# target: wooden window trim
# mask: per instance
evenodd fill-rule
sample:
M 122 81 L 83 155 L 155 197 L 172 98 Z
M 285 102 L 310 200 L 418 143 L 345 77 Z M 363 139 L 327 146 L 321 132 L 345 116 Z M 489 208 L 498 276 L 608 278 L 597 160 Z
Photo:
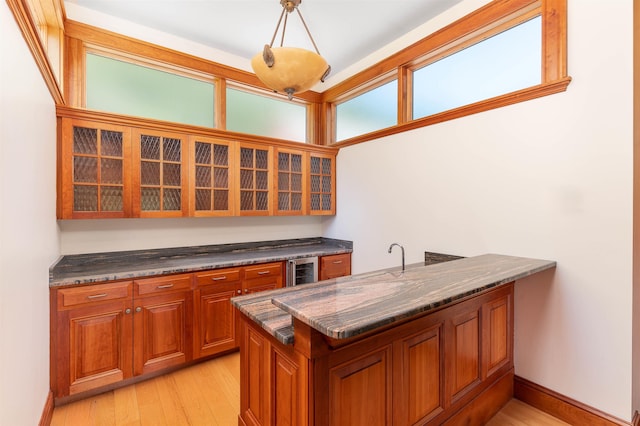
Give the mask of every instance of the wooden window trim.
M 52 19 L 48 10 L 42 12 L 41 18 L 46 19 L 47 22 L 37 22 L 30 10 L 27 4 L 24 0 L 7 0 L 7 3 L 25 40 L 48 89 L 54 101 L 58 105 L 65 105 L 65 100 L 53 67 L 47 56 L 47 46 L 46 41 L 41 38 L 50 33 L 54 33 L 61 34 L 61 28 L 55 28 L 54 25 L 57 19 Z M 43 32 L 41 26 L 47 23 L 47 31 Z M 57 10 L 61 10 L 59 5 Z M 59 4 L 57 1 L 53 3 Z
M 329 106 L 331 128 L 327 130 L 330 136 L 329 145 L 337 147 L 348 146 L 477 113 L 565 91 L 571 79 L 567 74 L 567 0 L 496 0 L 490 3 L 355 75 L 323 93 L 323 102 Z M 538 15 L 542 17 L 542 80 L 541 84 L 422 118 L 411 120 L 411 100 L 412 94 L 411 71 L 451 53 L 452 49 L 460 49 Z M 398 125 L 335 142 L 335 105 L 380 85 L 380 77 L 395 73 L 398 80 Z

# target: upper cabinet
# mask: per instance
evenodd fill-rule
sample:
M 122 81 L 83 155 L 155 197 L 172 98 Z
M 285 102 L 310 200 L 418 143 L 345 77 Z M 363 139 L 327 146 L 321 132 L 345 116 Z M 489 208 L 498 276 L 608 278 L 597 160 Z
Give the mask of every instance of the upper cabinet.
M 130 217 L 132 213 L 130 192 L 131 182 L 131 154 L 130 131 L 126 127 L 79 120 L 63 120 L 59 129 L 60 139 L 58 166 L 58 218 L 91 218 L 95 217 L 112 218 Z
M 133 213 L 134 217 L 178 217 L 187 215 L 188 207 L 188 198 L 187 189 L 188 173 L 187 139 L 186 135 L 142 129 L 132 129 L 133 137 L 133 160 L 132 187 Z
M 58 219 L 192 217 L 279 215 L 335 215 L 335 162 L 337 149 L 315 145 L 270 141 L 266 142 L 237 137 L 232 140 L 213 131 L 208 134 L 200 128 L 84 111 L 59 106 L 58 177 Z

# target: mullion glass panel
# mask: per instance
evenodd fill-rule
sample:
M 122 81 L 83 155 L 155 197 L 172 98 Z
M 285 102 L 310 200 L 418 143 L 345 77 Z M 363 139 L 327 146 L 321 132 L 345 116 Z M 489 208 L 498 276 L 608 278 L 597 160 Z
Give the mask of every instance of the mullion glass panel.
M 542 79 L 541 17 L 537 17 L 450 55 L 413 72 L 413 119 L 424 117 L 540 84 Z

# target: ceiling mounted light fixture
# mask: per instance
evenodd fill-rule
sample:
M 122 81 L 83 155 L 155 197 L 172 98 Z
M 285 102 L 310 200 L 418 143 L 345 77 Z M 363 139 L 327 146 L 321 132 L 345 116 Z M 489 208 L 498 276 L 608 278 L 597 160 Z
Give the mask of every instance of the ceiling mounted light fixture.
M 290 101 L 294 94 L 306 91 L 319 81 L 323 82 L 331 70 L 326 61 L 320 54 L 316 45 L 298 7 L 302 0 L 280 0 L 283 10 L 281 14 L 270 44 L 264 46 L 263 52 L 256 54 L 251 62 L 252 67 L 258 78 L 268 87 L 276 92 L 287 94 Z M 316 52 L 296 47 L 283 47 L 284 38 L 288 15 L 292 10 L 296 10 Z M 281 39 L 280 47 L 272 47 L 283 19 L 284 16 L 284 22 Z

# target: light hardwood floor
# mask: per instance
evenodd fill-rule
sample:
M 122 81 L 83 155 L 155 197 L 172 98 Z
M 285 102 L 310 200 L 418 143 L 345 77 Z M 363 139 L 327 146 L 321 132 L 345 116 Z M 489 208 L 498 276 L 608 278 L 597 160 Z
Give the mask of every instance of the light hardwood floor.
M 237 416 L 239 412 L 239 354 L 235 353 L 205 362 L 165 375 L 89 398 L 55 408 L 51 426 L 89 426 L 93 425 L 108 426 L 178 426 L 182 425 L 201 426 L 237 426 Z M 545 413 L 514 399 L 507 404 L 488 424 L 488 426 L 556 426 L 567 424 Z

